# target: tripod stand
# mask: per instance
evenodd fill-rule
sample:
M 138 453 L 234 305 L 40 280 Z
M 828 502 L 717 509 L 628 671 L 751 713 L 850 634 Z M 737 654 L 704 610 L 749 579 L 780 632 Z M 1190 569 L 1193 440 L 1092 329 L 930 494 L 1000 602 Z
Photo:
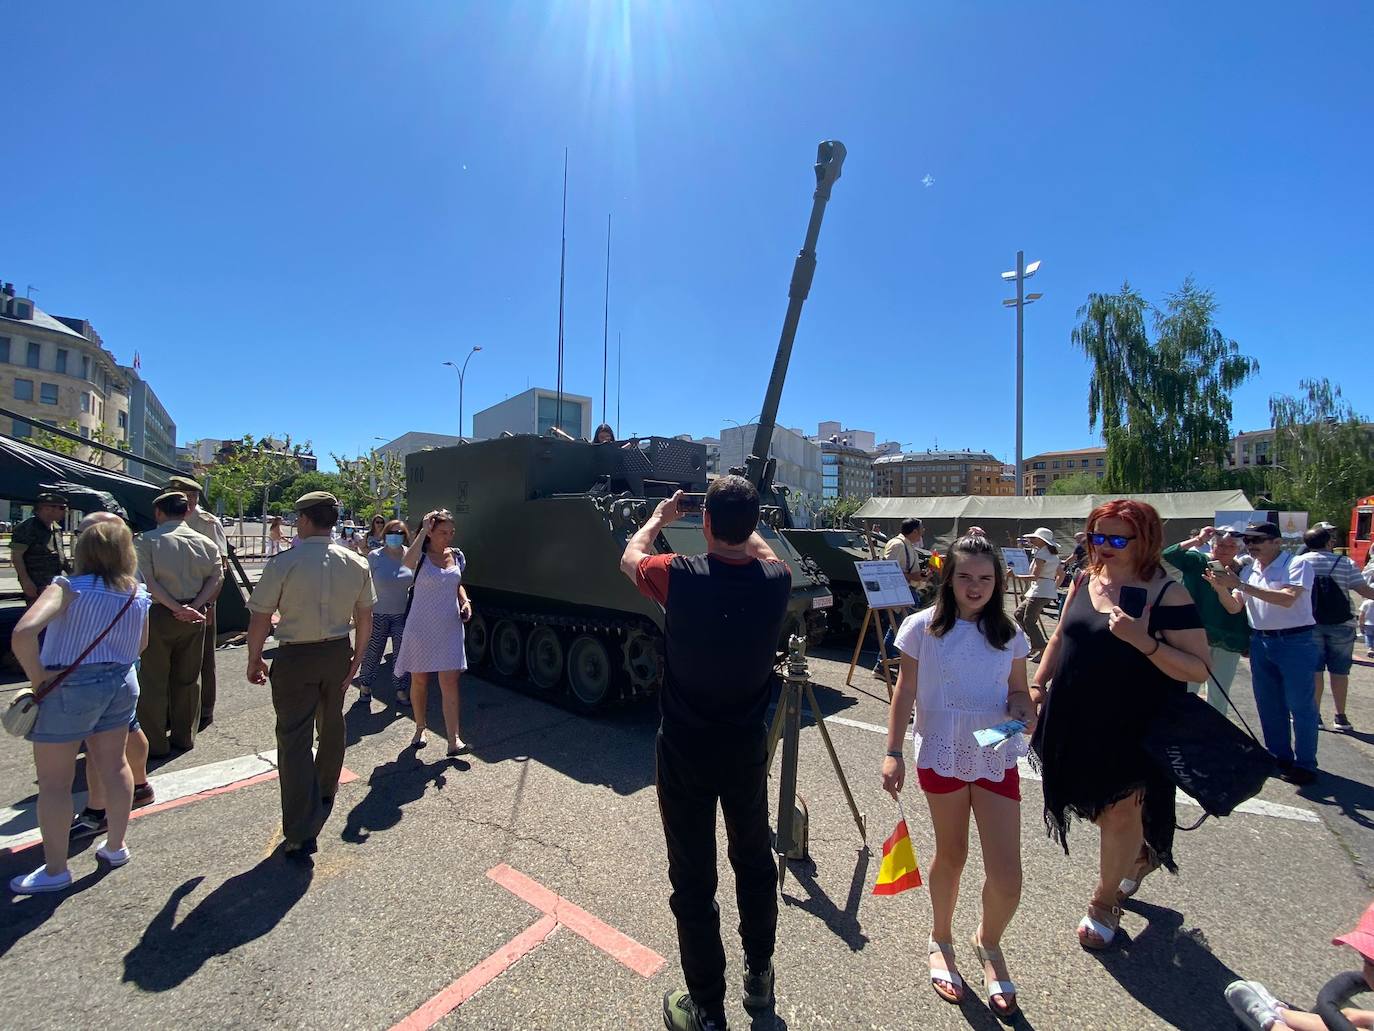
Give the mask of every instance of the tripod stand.
M 808 818 L 804 808 L 798 813 L 796 794 L 801 702 L 804 695 L 815 720 L 834 770 L 862 839 L 866 845 L 866 818 L 858 809 L 838 759 L 820 708 L 811 687 L 803 637 L 792 635 L 790 640 L 782 691 L 769 734 L 768 767 L 770 771 L 778 743 L 782 741 L 783 753 L 775 848 L 779 856 L 779 888 L 784 885 L 787 859 L 805 859 Z

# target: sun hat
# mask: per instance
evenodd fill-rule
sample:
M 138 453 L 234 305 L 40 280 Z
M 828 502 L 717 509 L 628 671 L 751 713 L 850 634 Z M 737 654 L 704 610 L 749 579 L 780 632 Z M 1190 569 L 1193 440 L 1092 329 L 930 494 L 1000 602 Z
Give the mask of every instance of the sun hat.
M 1349 946 L 1357 951 L 1366 959 L 1374 963 L 1374 903 L 1364 911 L 1355 929 L 1337 937 L 1332 940 L 1332 944 Z
M 1048 545 L 1057 545 L 1053 532 L 1048 527 L 1040 527 L 1031 533 L 1022 535 L 1021 539 L 1026 540 L 1033 539 L 1037 539 Z

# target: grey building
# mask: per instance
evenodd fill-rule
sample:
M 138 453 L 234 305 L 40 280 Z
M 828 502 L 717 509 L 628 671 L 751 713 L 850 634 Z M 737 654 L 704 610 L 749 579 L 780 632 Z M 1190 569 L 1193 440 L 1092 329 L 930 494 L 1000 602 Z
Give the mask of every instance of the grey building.
M 429 449 L 451 446 L 460 443 L 460 437 L 453 435 L 415 431 L 410 431 L 376 448 L 377 453 L 390 453 L 402 459 L 411 454 Z
M 127 377 L 129 385 L 129 441 L 131 455 L 149 459 L 167 466 L 178 467 L 178 448 L 176 444 L 176 426 L 147 381 L 143 380 L 137 368 L 121 366 L 120 371 Z M 129 474 L 148 480 L 143 463 L 131 460 L 128 464 Z M 160 482 L 166 477 L 165 473 L 155 471 L 152 477 Z
M 776 426 L 772 437 L 770 455 L 777 460 L 776 481 L 802 492 L 811 499 L 820 499 L 822 492 L 822 467 L 820 446 L 798 430 Z M 731 426 L 721 430 L 719 470 L 726 473 L 731 468 L 743 466 L 757 429 L 756 423 L 744 426 Z
M 476 413 L 473 418 L 473 436 L 478 439 L 496 438 L 503 432 L 514 434 L 546 434 L 557 420 L 561 429 L 574 438 L 591 439 L 593 399 L 587 396 L 563 393 L 561 421 L 558 420 L 558 396 L 556 391 L 543 388 L 532 388 Z

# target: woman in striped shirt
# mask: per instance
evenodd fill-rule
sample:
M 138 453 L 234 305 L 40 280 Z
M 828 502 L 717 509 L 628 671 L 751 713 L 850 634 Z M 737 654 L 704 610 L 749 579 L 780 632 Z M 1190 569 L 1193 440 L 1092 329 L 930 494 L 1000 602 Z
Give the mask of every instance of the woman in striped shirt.
M 13 632 L 13 651 L 35 689 L 81 660 L 71 673 L 43 699 L 28 738 L 33 744 L 39 789 L 38 814 L 46 865 L 11 880 L 10 887 L 18 895 L 67 889 L 73 879 L 67 865 L 75 760 L 84 739 L 89 763 L 96 767 L 106 790 L 108 837 L 96 850 L 97 857 L 113 868 L 126 864 L 131 856 L 124 840 L 133 796 L 133 779 L 125 757 L 126 738 L 138 697 L 138 682 L 132 665 L 146 645 L 150 596 L 136 578 L 137 562 L 130 531 L 121 521 L 94 523 L 79 534 L 74 548 L 75 576 L 56 578 L 24 615 Z M 82 653 L 109 628 L 89 654 Z M 46 629 L 41 649 L 38 635 Z

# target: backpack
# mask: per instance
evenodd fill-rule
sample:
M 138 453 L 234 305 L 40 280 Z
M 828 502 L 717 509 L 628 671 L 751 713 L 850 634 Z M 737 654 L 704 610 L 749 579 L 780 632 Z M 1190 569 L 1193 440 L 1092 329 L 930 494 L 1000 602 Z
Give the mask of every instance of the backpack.
M 1347 591 L 1333 580 L 1332 574 L 1340 560 L 1341 556 L 1336 556 L 1326 574 L 1319 573 L 1314 577 L 1313 596 L 1313 613 L 1316 623 L 1323 625 L 1337 625 L 1347 623 L 1352 617 L 1352 612 Z

